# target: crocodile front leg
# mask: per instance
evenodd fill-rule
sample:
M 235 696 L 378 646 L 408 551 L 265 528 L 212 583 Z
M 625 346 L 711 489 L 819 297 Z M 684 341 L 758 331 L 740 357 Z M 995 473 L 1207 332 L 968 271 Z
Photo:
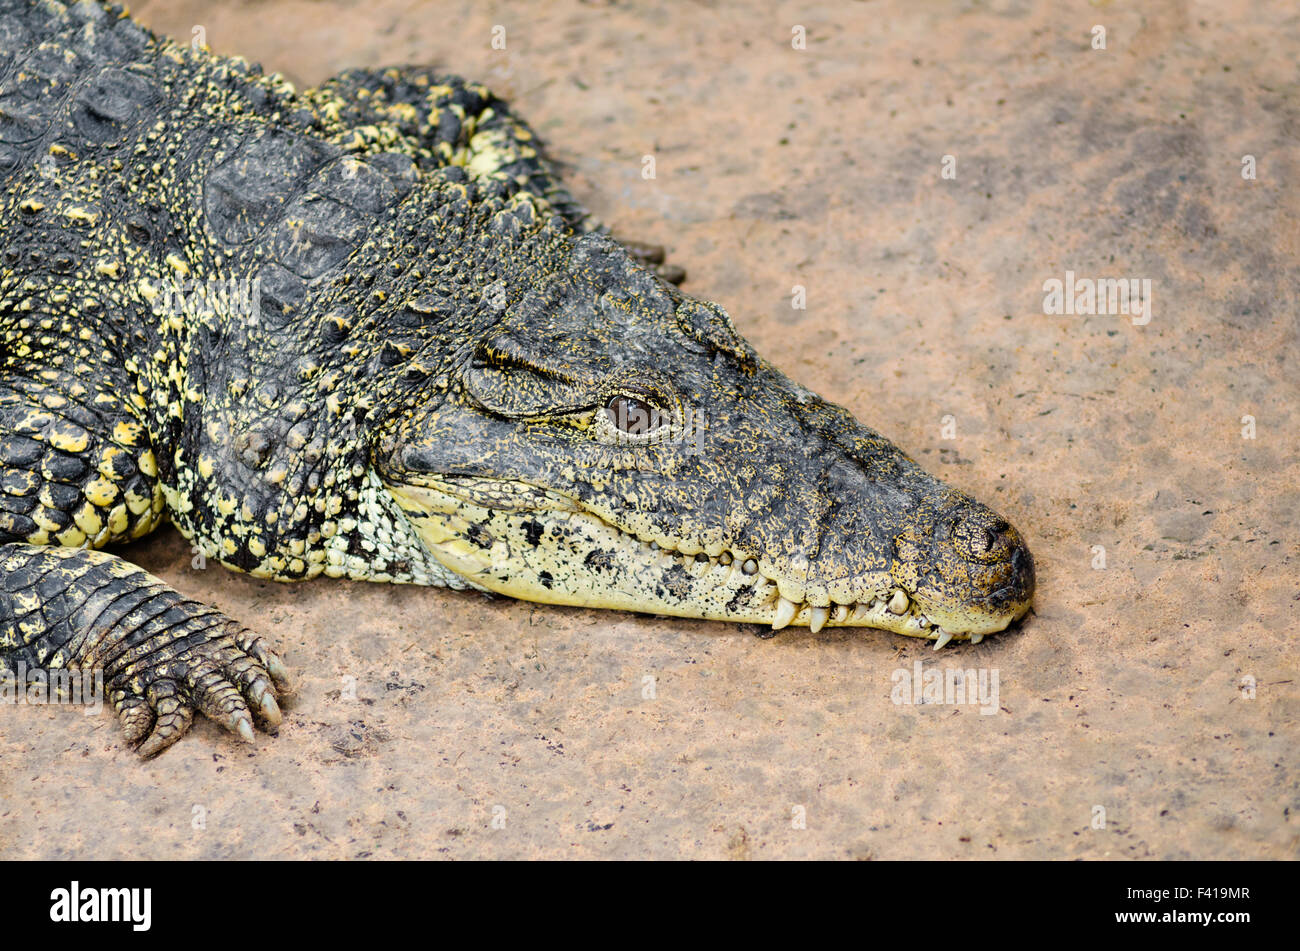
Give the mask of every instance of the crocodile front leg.
M 103 673 L 106 695 L 121 719 L 128 742 L 148 757 L 162 751 L 185 733 L 199 712 L 250 741 L 254 724 L 271 731 L 281 722 L 276 692 L 286 685 L 283 664 L 257 636 L 214 609 L 184 597 L 156 577 L 97 547 L 144 536 L 162 520 L 163 504 L 153 447 L 124 394 L 132 392 L 118 367 L 101 361 L 85 382 L 61 366 L 69 361 L 54 355 L 44 367 L 32 361 L 41 344 L 25 321 L 3 329 L 4 365 L 0 377 L 0 668 L 97 670 Z M 109 349 L 89 332 L 75 342 L 77 361 L 87 363 Z
M 213 608 L 185 597 L 154 576 L 108 552 L 16 544 L 0 545 L 0 667 L 15 672 L 20 661 L 29 669 L 99 670 L 103 673 L 105 693 L 122 722 L 127 742 L 146 758 L 158 754 L 186 733 L 198 712 L 252 743 L 254 724 L 271 733 L 282 722 L 278 699 L 288 685 L 283 663 L 259 636 Z

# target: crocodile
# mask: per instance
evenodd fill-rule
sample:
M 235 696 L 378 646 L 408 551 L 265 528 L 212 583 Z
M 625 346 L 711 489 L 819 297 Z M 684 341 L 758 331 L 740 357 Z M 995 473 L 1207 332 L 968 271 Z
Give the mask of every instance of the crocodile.
M 790 379 L 752 349 L 721 306 L 683 293 L 654 247 L 619 241 L 576 201 L 535 132 L 484 86 L 422 66 L 351 70 L 306 91 L 244 59 L 156 36 L 119 7 L 93 0 L 0 0 L 0 669 L 98 672 L 128 745 L 147 757 L 168 748 L 203 714 L 246 741 L 278 727 L 289 682 L 285 664 L 259 633 L 177 590 L 109 550 L 172 522 L 200 557 L 265 580 L 296 581 L 321 576 L 477 590 L 539 602 L 783 627 L 865 627 L 932 640 L 978 642 L 1025 616 L 1034 597 L 1034 562 L 1018 530 L 988 507 L 931 476 L 887 439 Z

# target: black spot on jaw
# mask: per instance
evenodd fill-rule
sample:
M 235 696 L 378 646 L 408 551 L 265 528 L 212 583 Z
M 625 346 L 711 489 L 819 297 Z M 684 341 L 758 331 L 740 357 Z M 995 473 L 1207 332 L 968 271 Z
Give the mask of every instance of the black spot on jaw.
M 553 575 L 548 571 L 542 571 L 539 575 L 539 580 L 543 586 L 549 589 L 553 587 Z
M 728 612 L 737 613 L 743 608 L 748 607 L 755 594 L 755 588 L 751 586 L 745 586 L 736 591 L 725 607 Z
M 665 593 L 680 601 L 684 601 L 689 597 L 696 579 L 681 566 L 673 563 L 663 574 L 661 584 L 657 593 L 664 598 Z
M 613 572 L 616 566 L 612 553 L 603 549 L 597 549 L 588 553 L 584 560 L 584 566 L 593 571 L 606 571 Z
M 527 541 L 534 547 L 539 546 L 544 529 L 542 525 L 538 522 L 534 520 L 530 520 L 523 525 Z
M 483 549 L 489 549 L 495 540 L 484 524 L 477 523 L 470 526 L 467 532 L 468 537 L 474 544 Z

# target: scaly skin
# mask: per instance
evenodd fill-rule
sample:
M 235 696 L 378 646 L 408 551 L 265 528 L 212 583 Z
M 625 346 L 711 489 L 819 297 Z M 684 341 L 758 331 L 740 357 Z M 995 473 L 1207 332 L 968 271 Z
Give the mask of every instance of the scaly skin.
M 148 755 L 167 747 L 203 712 L 242 736 L 278 724 L 284 666 L 254 634 L 98 548 L 145 535 L 167 517 L 212 560 L 259 577 L 286 581 L 323 576 L 486 589 L 530 600 L 769 624 L 866 626 L 934 639 L 937 646 L 1002 630 L 1031 606 L 1033 563 L 1016 530 L 989 509 L 929 476 L 888 441 L 788 379 L 751 350 L 720 306 L 685 296 L 653 269 L 659 254 L 618 244 L 584 215 L 526 125 L 482 87 L 420 69 L 351 71 L 305 94 L 245 63 L 157 39 L 113 7 L 0 1 L 0 666 L 100 667 L 131 742 Z

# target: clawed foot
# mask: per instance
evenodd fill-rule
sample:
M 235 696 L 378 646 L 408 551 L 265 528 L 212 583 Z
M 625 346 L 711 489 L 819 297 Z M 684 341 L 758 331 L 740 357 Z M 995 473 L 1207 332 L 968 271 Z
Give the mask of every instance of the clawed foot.
M 188 731 L 196 713 L 203 714 L 251 744 L 254 740 L 254 725 L 272 734 L 282 721 L 278 699 L 289 691 L 287 672 L 281 660 L 258 635 L 231 621 L 223 621 L 212 636 L 189 646 L 171 645 L 158 652 L 167 656 L 143 659 L 125 674 L 111 679 L 106 691 L 122 723 L 127 742 L 143 757 L 152 757 L 165 750 Z

